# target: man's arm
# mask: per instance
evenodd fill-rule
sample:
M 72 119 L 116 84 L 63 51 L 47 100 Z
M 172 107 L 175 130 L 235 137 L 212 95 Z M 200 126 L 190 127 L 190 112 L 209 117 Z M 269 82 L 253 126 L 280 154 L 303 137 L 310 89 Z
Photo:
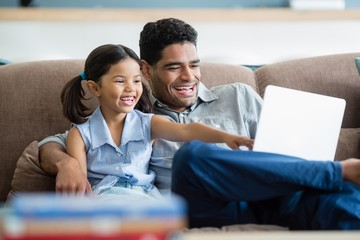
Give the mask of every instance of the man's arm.
M 43 170 L 50 174 L 56 175 L 56 192 L 67 194 L 68 193 L 77 193 L 82 196 L 85 193 L 92 193 L 91 187 L 77 160 L 69 156 L 66 152 L 64 145 L 56 141 L 49 141 L 45 143 L 40 142 L 39 153 L 39 158 L 40 164 Z

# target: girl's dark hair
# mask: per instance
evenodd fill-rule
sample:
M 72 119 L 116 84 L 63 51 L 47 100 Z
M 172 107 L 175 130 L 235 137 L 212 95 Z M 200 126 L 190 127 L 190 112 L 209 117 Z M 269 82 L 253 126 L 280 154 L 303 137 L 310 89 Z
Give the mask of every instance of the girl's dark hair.
M 141 59 L 145 60 L 148 64 L 153 65 L 157 63 L 162 57 L 162 52 L 168 45 L 181 43 L 190 42 L 196 46 L 197 42 L 197 37 L 198 33 L 192 26 L 181 20 L 174 18 L 166 18 L 154 22 L 150 22 L 145 25 L 140 35 L 139 45 L 140 49 L 140 55 Z
M 98 47 L 92 51 L 86 59 L 84 72 L 86 79 L 90 79 L 97 83 L 100 82 L 102 76 L 106 74 L 112 65 L 116 64 L 124 59 L 131 58 L 140 64 L 140 60 L 134 51 L 127 47 L 121 45 L 107 44 Z M 84 105 L 83 101 L 88 100 L 85 96 L 85 92 L 81 83 L 83 79 L 82 76 L 78 75 L 68 82 L 63 88 L 61 94 L 61 100 L 63 108 L 63 113 L 67 119 L 76 124 L 82 123 L 86 121 L 88 116 L 92 114 L 89 108 Z M 150 100 L 150 93 L 148 88 L 143 82 L 143 92 L 139 101 L 135 107 L 135 109 L 148 113 L 153 111 L 153 107 Z

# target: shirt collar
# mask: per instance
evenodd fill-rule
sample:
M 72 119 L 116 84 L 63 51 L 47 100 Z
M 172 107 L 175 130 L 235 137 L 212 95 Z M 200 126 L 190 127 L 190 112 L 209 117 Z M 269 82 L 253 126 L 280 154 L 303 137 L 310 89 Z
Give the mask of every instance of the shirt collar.
M 141 112 L 137 110 L 134 110 L 129 113 L 128 113 L 126 117 L 122 135 L 122 145 L 124 145 L 131 141 L 138 141 L 143 140 L 146 138 L 142 127 Z
M 197 107 L 197 106 L 201 101 L 204 102 L 211 102 L 219 98 L 211 91 L 207 88 L 206 88 L 204 84 L 200 82 L 199 85 L 198 98 L 195 104 L 190 107 L 191 111 L 192 110 Z M 161 108 L 168 108 L 167 104 L 162 103 L 162 102 L 152 95 L 151 94 L 150 98 L 153 105 Z
M 108 144 L 112 146 L 117 147 L 114 142 L 105 120 L 101 112 L 100 107 L 98 107 L 94 112 L 88 119 L 89 123 L 91 142 L 91 148 L 94 149 L 99 147 L 105 144 Z M 121 139 L 121 145 L 125 145 L 130 141 L 142 140 L 145 136 L 144 137 L 143 131 L 139 131 L 139 126 L 141 126 L 141 121 L 137 114 L 136 109 L 127 114 Z

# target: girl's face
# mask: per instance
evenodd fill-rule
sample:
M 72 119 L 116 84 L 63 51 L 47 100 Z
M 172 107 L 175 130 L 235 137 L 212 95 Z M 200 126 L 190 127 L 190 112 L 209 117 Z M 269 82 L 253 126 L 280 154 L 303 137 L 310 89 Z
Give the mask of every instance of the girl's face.
M 127 58 L 112 66 L 106 74 L 102 76 L 99 86 L 98 92 L 98 96 L 101 107 L 103 114 L 107 113 L 110 114 L 116 115 L 120 113 L 127 113 L 133 110 L 136 104 L 139 100 L 143 91 L 141 79 L 140 66 L 133 58 Z

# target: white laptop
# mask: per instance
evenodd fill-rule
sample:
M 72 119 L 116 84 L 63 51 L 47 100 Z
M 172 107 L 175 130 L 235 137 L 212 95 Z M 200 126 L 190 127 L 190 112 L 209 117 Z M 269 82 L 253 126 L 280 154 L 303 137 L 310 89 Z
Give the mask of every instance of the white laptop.
M 253 149 L 255 151 L 276 153 L 300 157 L 309 160 L 334 160 L 343 117 L 346 103 L 344 99 L 332 97 L 286 88 L 269 85 L 265 90 L 263 107 L 261 112 Z

